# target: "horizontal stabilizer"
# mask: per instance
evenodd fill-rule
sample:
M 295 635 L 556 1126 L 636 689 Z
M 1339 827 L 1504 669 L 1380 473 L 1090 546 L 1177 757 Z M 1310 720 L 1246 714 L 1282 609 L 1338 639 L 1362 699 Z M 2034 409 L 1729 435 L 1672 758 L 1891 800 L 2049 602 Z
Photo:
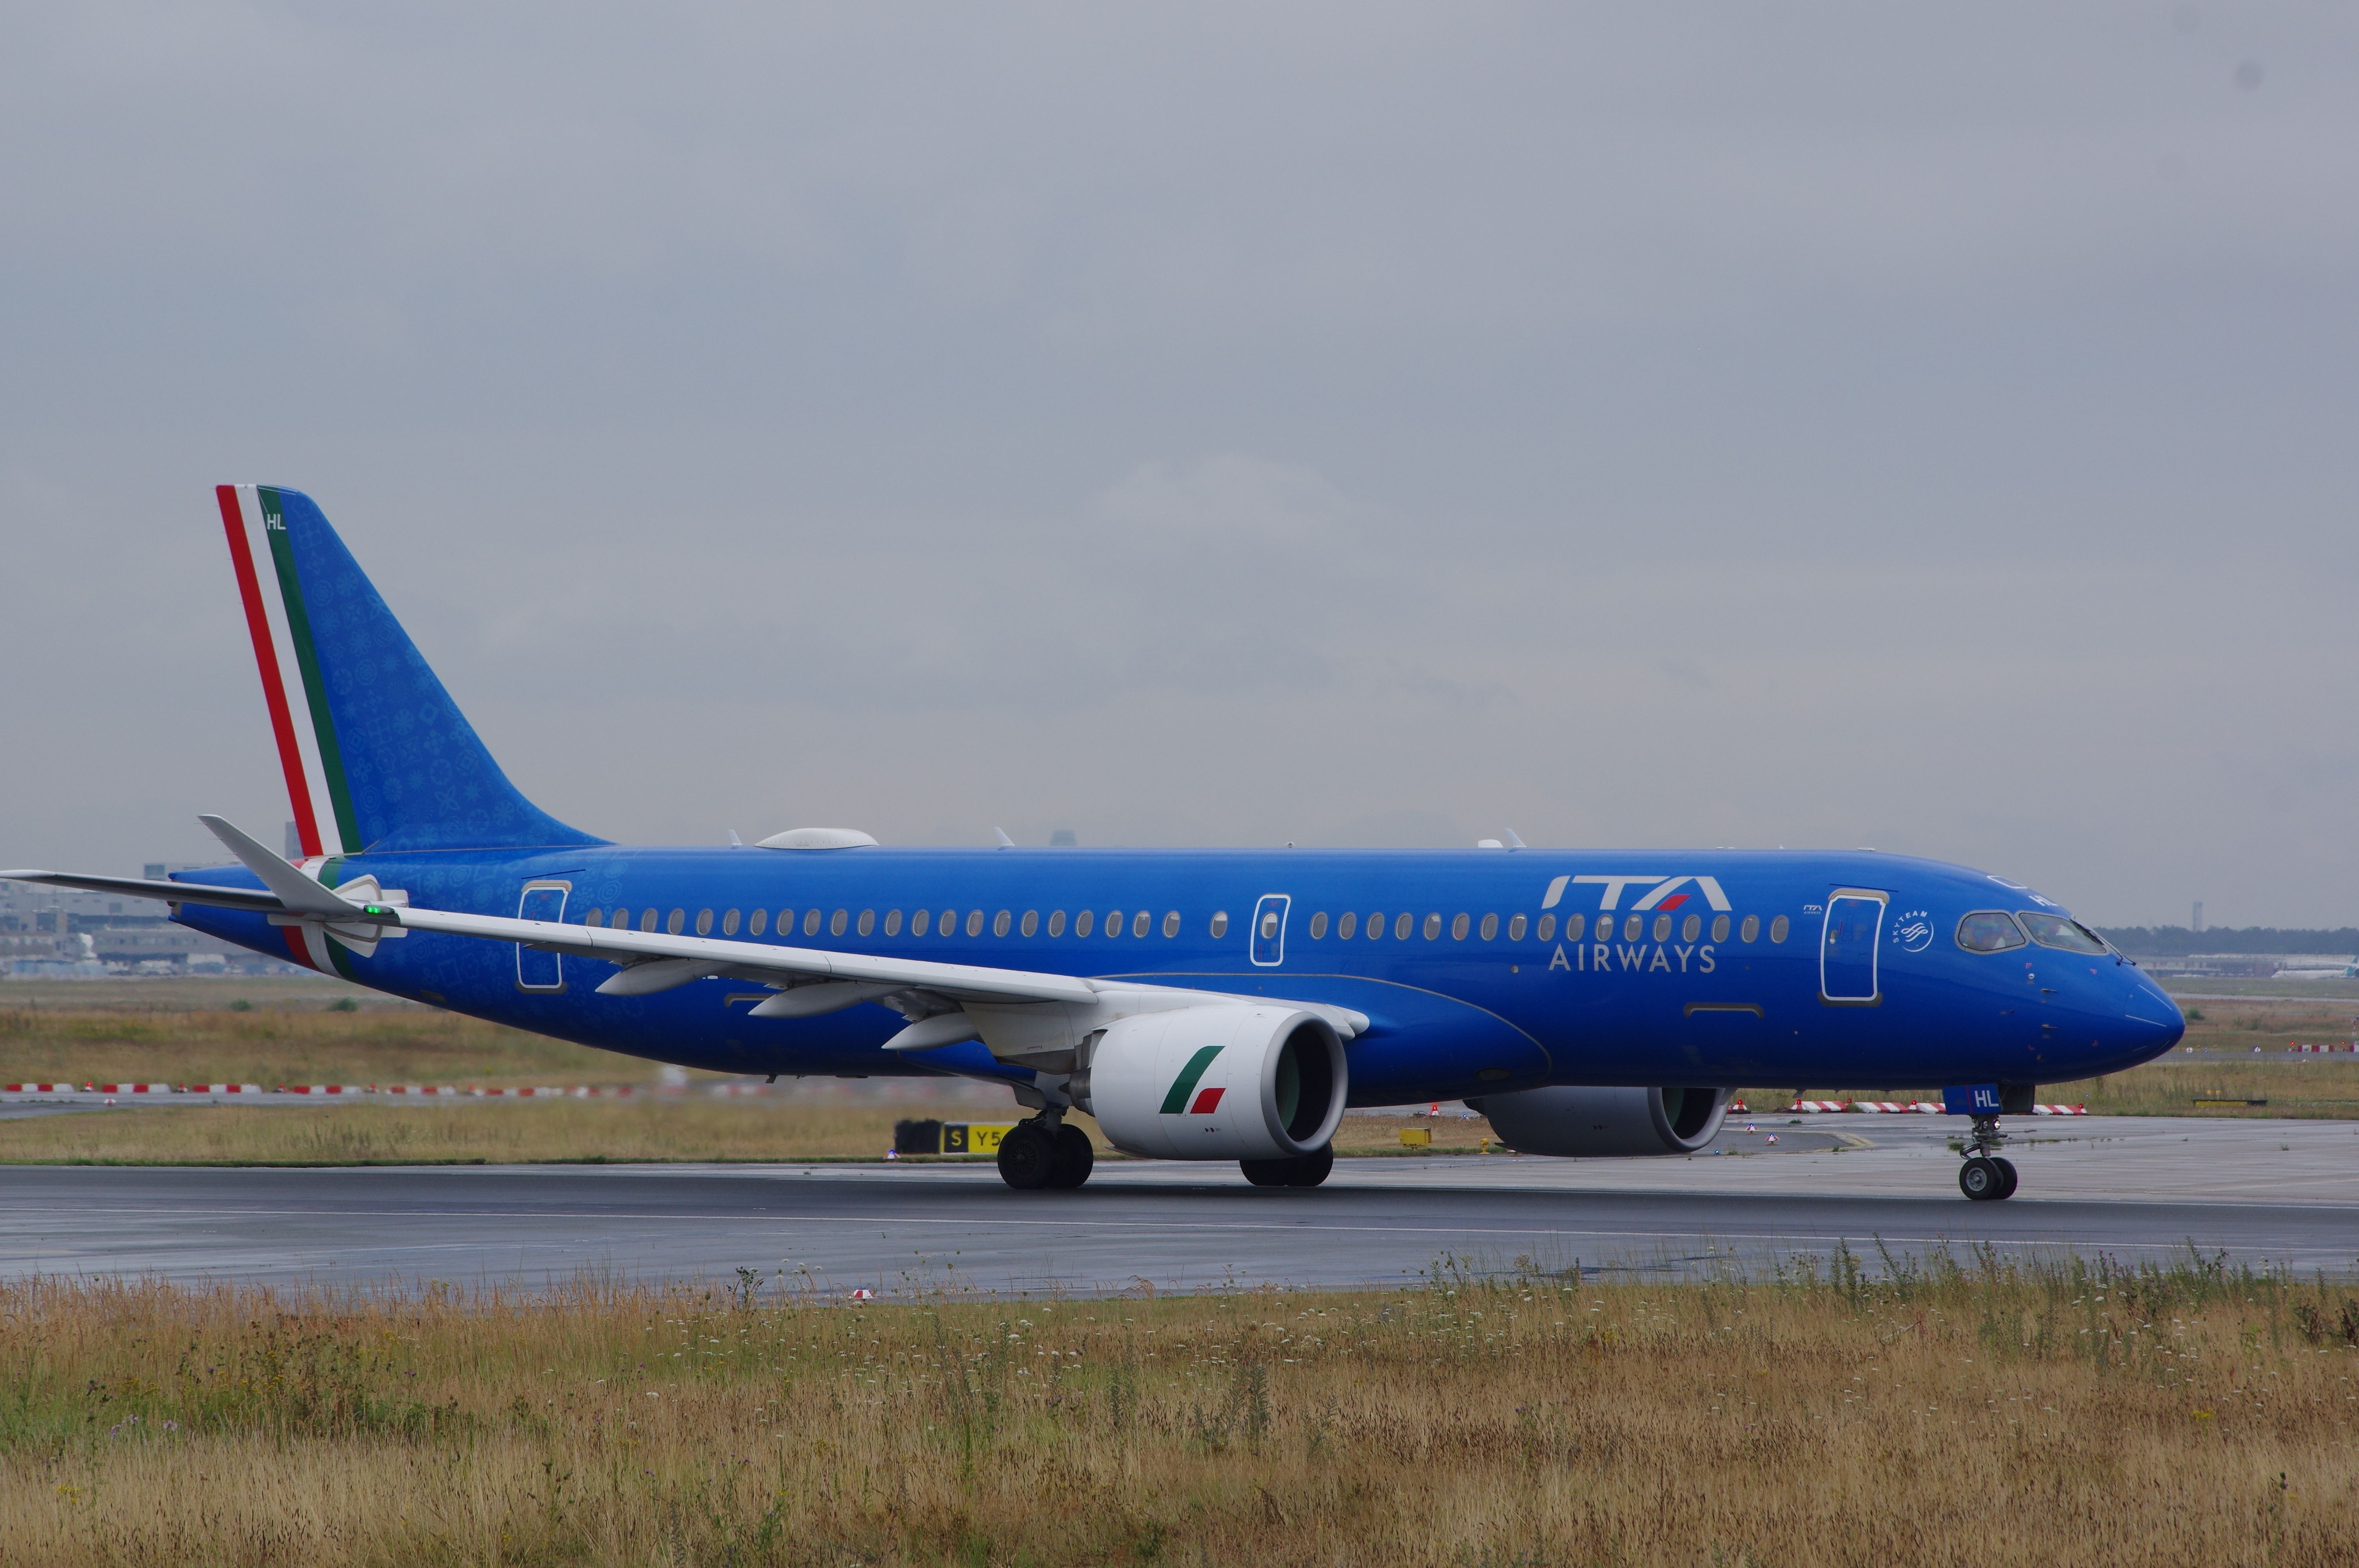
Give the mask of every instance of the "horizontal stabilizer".
M 0 871 L 0 880 L 29 882 L 89 892 L 269 914 L 283 913 L 286 907 L 276 894 L 267 892 L 162 881 L 64 873 L 38 870 Z

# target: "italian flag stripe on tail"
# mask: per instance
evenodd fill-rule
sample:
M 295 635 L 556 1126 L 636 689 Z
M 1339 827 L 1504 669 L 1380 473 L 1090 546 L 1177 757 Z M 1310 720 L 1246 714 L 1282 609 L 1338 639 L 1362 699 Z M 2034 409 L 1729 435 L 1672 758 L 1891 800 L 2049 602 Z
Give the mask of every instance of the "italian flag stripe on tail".
M 298 562 L 276 491 L 265 485 L 223 485 L 217 495 L 289 795 L 290 806 L 304 860 L 359 852 L 361 844 L 337 741 L 332 712 L 315 652 Z

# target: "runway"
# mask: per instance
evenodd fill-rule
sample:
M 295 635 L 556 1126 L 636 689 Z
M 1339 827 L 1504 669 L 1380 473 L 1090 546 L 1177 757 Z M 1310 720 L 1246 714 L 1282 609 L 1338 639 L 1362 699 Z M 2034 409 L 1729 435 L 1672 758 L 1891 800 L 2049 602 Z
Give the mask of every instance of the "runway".
M 1799 1255 L 1824 1260 L 1840 1243 L 1874 1260 L 1879 1244 L 1899 1257 L 1986 1244 L 2010 1255 L 2104 1252 L 2125 1260 L 2164 1258 L 2190 1245 L 2241 1261 L 2350 1275 L 2359 1265 L 2359 1127 L 2351 1123 L 2090 1119 L 2017 1148 L 2024 1192 L 2009 1203 L 1972 1205 L 1957 1195 L 1941 1119 L 1886 1118 L 1855 1131 L 1778 1123 L 1773 1130 L 1810 1147 L 1749 1157 L 1580 1162 L 1482 1156 L 1350 1160 L 1318 1191 L 1252 1189 L 1230 1168 L 1109 1161 L 1081 1193 L 1014 1194 L 978 1165 L 590 1166 L 250 1169 L 16 1167 L 0 1170 L 0 1277 L 58 1274 L 414 1288 L 431 1281 L 542 1290 L 585 1273 L 630 1281 L 732 1281 L 739 1268 L 821 1294 L 866 1288 L 897 1299 L 943 1290 L 1009 1294 L 1199 1291 L 1228 1285 L 1321 1287 L 1415 1283 L 1447 1257 L 1481 1270 L 1573 1267 L 1626 1279 L 1689 1275 L 1734 1265 L 1756 1273 Z M 1724 1146 L 1763 1149 L 1767 1128 L 1724 1135 Z

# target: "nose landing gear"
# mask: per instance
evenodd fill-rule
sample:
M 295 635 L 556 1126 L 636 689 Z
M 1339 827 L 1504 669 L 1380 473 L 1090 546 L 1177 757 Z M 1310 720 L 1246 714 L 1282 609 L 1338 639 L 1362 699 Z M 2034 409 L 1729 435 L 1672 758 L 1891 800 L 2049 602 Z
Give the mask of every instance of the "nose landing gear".
M 2011 1162 L 1995 1152 L 2007 1140 L 1999 1128 L 1997 1115 L 1977 1115 L 1973 1118 L 1973 1134 L 1953 1147 L 1967 1156 L 1958 1176 L 1960 1188 L 1968 1199 L 1975 1201 L 2000 1201 L 2013 1196 L 2018 1184 L 2018 1173 Z

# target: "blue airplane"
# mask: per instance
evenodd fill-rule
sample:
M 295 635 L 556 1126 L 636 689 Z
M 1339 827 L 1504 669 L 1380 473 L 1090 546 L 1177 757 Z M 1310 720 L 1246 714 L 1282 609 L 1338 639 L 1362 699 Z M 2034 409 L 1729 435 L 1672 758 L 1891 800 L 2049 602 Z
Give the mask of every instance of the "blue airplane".
M 1516 1150 L 1547 1155 L 1683 1154 L 1712 1140 L 1737 1084 L 1923 1086 L 1972 1119 L 1959 1184 L 1970 1199 L 2005 1199 L 2017 1186 L 1999 1119 L 2030 1112 L 2037 1085 L 2106 1075 L 2155 1058 L 2181 1038 L 2182 1014 L 2158 985 L 2056 903 L 2016 881 L 1955 865 L 1870 851 L 1549 850 L 1514 840 L 1465 851 L 1172 850 L 890 848 L 854 829 L 808 827 L 716 848 L 620 846 L 553 820 L 514 788 L 312 500 L 285 487 L 221 486 L 217 495 L 303 853 L 282 857 L 214 816 L 201 818 L 238 863 L 160 881 L 18 870 L 0 877 L 164 900 L 180 924 L 397 996 L 636 1057 L 740 1075 L 952 1076 L 1005 1084 L 1032 1114 L 1002 1141 L 998 1169 L 1012 1188 L 1078 1188 L 1092 1172 L 1093 1141 L 1065 1113 L 1084 1110 L 1115 1148 L 1149 1158 L 1235 1162 L 1256 1185 L 1317 1186 L 1332 1166 L 1332 1138 L 1345 1108 L 1464 1098 Z

